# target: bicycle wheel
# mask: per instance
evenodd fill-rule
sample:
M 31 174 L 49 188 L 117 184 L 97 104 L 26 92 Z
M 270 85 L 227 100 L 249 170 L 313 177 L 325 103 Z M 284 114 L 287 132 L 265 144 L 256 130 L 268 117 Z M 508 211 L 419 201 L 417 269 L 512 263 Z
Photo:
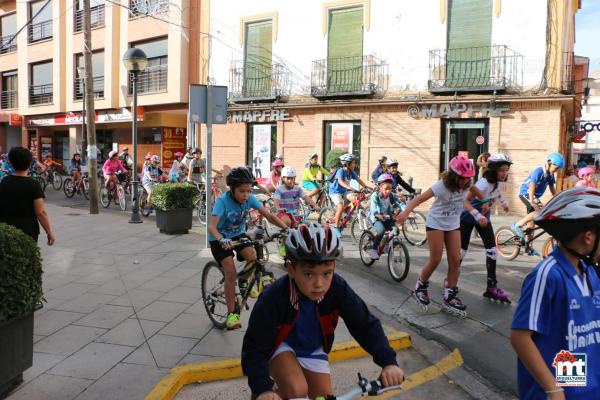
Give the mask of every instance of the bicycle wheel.
M 147 201 L 147 192 L 143 191 L 139 193 L 139 209 L 142 216 L 147 217 L 151 214 L 151 210 L 148 206 Z
M 329 207 L 325 207 L 321 209 L 321 210 L 318 217 L 318 223 L 323 225 L 326 224 L 333 224 L 335 215 L 335 210 Z
M 557 244 L 555 239 L 551 237 L 549 237 L 544 243 L 542 252 L 542 256 L 544 259 L 548 257 L 551 252 L 553 251 Z
M 63 179 L 61 175 L 57 172 L 54 172 L 52 175 L 52 185 L 54 189 L 54 190 L 58 191 L 61 190 L 63 183 Z
M 202 192 L 200 196 L 201 196 L 197 204 L 196 210 L 196 214 L 199 222 L 203 225 L 206 225 L 207 220 L 206 211 L 206 197 L 205 192 Z
M 407 242 L 414 246 L 421 246 L 427 242 L 426 229 L 426 218 L 421 212 L 413 211 L 407 220 L 403 223 L 402 228 L 403 235 Z
M 393 240 L 388 252 L 388 270 L 391 276 L 396 282 L 400 282 L 404 280 L 409 272 L 410 262 L 410 258 L 408 250 L 405 244 L 397 238 Z
M 89 178 L 85 177 L 84 177 L 81 185 L 81 189 L 86 200 L 89 200 Z
M 68 178 L 64 180 L 63 191 L 66 197 L 71 199 L 74 195 L 76 191 L 75 185 L 73 183 L 71 178 Z
M 117 190 L 116 192 L 118 197 L 119 205 L 122 211 L 126 211 L 127 205 L 126 197 L 124 188 L 120 185 L 117 186 Z
M 224 329 L 226 325 L 227 313 L 227 306 L 225 296 L 225 277 L 222 268 L 214 261 L 209 261 L 204 267 L 202 274 L 201 290 L 203 302 L 205 306 L 208 315 L 214 326 L 220 329 Z
M 499 254 L 504 258 L 508 260 L 513 260 L 519 255 L 521 247 L 521 239 L 513 232 L 511 227 L 507 226 L 501 226 L 497 231 L 495 236 L 496 246 Z
M 369 253 L 372 248 L 373 244 L 374 236 L 370 231 L 364 231 L 361 236 L 359 242 L 359 252 L 361 260 L 365 266 L 371 266 L 375 261 L 370 257 Z
M 100 199 L 101 204 L 104 208 L 108 208 L 110 204 L 111 198 L 110 198 L 108 189 L 106 189 L 106 187 L 101 188 Z
M 43 192 L 45 192 L 46 188 L 48 183 L 46 179 L 45 179 L 41 176 L 37 176 L 36 179 L 39 183 L 42 188 Z

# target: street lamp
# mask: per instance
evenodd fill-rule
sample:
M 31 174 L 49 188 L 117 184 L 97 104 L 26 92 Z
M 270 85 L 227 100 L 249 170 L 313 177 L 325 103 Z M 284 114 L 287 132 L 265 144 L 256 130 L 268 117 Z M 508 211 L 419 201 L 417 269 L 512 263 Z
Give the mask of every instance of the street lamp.
M 82 136 L 81 145 L 82 143 L 81 156 L 82 162 L 85 166 L 87 151 L 87 135 L 85 123 L 85 111 L 86 113 L 85 104 L 85 67 L 79 66 L 77 69 L 78 75 L 81 82 L 82 96 L 82 126 L 81 124 L 82 132 Z
M 132 123 L 132 136 L 133 158 L 133 170 L 132 183 L 133 187 L 132 194 L 132 211 L 130 223 L 142 223 L 139 211 L 138 192 L 137 159 L 137 82 L 139 73 L 145 69 L 147 64 L 147 56 L 141 49 L 135 48 L 130 48 L 123 54 L 123 62 L 127 70 L 131 75 L 133 108 Z

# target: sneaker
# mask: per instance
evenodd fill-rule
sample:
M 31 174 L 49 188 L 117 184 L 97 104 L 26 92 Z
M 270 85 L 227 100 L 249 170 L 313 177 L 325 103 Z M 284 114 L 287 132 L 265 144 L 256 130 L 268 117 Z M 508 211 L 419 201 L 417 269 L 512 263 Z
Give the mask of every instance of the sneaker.
M 520 226 L 515 223 L 511 226 L 511 227 L 514 233 L 521 238 L 521 239 L 525 237 L 525 232 Z
M 238 285 L 240 289 L 240 293 L 244 296 L 248 288 L 248 281 L 240 279 L 238 283 Z M 250 298 L 254 298 L 254 299 L 258 298 L 259 294 L 259 292 L 256 286 L 257 285 L 253 285 L 249 295 Z
M 229 330 L 240 329 L 241 327 L 240 315 L 237 313 L 231 312 L 227 314 L 226 327 Z
M 374 249 L 370 249 L 369 252 L 369 257 L 373 260 L 378 260 L 380 257 L 378 251 Z

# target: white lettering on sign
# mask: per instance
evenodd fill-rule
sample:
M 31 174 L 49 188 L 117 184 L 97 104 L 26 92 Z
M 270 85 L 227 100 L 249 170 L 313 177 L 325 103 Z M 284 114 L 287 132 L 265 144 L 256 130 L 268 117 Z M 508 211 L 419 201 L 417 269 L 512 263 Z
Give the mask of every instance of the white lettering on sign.
M 276 109 L 269 109 L 265 110 L 243 111 L 232 111 L 228 113 L 228 123 L 235 123 L 246 122 L 250 123 L 255 122 L 284 121 L 290 120 L 290 115 L 287 110 L 283 109 L 278 110 Z
M 408 107 L 408 112 L 411 117 L 417 119 L 421 118 L 425 119 L 432 118 L 457 118 L 464 113 L 467 118 L 506 117 L 509 111 L 509 107 L 502 107 L 498 106 L 494 107 L 486 104 L 468 104 L 460 103 L 456 104 L 448 103 L 441 103 L 443 104 L 419 105 L 421 106 L 415 104 Z

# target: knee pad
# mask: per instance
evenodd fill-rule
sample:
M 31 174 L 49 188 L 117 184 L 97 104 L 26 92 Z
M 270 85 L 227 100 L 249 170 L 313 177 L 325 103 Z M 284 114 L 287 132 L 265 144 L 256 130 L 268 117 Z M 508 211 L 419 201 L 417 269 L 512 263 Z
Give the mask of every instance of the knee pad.
M 487 257 L 493 260 L 496 260 L 497 258 L 497 248 L 495 247 L 488 249 L 485 250 L 486 256 Z
M 462 261 L 463 260 L 465 255 L 467 254 L 467 250 L 461 248 L 460 253 L 460 261 Z

